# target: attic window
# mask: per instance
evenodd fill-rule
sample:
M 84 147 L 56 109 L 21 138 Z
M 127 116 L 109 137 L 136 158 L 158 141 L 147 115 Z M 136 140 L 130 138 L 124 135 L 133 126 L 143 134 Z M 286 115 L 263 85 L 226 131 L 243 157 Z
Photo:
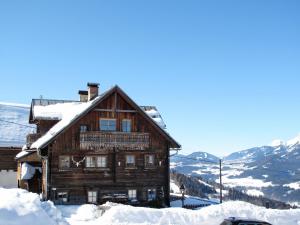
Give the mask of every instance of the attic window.
M 103 131 L 116 131 L 116 119 L 100 119 L 100 130 Z

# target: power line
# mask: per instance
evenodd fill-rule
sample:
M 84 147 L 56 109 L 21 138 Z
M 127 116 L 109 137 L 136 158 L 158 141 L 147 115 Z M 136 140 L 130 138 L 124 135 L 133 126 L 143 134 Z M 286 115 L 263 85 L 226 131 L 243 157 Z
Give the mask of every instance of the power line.
M 31 128 L 36 128 L 34 126 L 26 125 L 14 122 L 1 119 L 0 120 L 0 121 L 13 124 L 17 125 Z

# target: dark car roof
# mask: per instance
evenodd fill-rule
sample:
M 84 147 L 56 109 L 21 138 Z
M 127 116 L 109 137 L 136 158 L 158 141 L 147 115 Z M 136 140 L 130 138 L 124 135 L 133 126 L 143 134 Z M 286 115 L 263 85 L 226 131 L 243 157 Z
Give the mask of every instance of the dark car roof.
M 243 218 L 235 217 L 231 217 L 227 219 L 226 220 L 226 221 L 235 222 L 245 222 L 250 223 L 248 222 L 252 223 L 250 222 L 255 223 L 260 223 L 271 225 L 270 223 L 263 221 L 255 219 Z

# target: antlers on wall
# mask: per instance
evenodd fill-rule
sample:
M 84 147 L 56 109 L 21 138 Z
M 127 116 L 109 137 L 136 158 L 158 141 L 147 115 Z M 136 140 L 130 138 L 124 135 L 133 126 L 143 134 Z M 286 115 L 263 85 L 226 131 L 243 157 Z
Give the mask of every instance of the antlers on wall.
M 85 156 L 83 159 L 79 161 L 75 161 L 72 155 L 72 161 L 75 165 L 76 163 L 77 168 L 81 163 L 83 163 L 85 159 Z

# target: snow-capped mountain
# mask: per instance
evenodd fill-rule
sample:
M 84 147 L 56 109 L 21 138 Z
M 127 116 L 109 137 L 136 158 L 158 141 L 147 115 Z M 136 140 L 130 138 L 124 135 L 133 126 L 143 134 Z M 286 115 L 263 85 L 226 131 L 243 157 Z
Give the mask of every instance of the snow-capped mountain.
M 32 124 L 28 124 L 29 113 L 30 107 L 27 105 L 11 103 L 6 103 L 0 102 L 0 146 L 6 146 L 20 147 L 24 145 L 26 141 L 26 135 L 31 132 L 35 130 L 34 126 Z
M 273 142 L 271 146 L 267 146 L 257 147 L 241 151 L 235 152 L 223 158 L 222 161 L 223 185 L 230 187 L 235 187 L 249 194 L 259 196 L 259 195 L 283 201 L 300 204 L 300 135 L 295 138 L 286 142 L 281 141 Z M 172 157 L 171 161 L 172 168 L 177 171 L 186 174 L 194 176 L 200 176 L 206 179 L 213 180 L 218 182 L 219 176 L 219 167 L 217 163 L 208 163 L 204 160 L 193 160 L 193 154 L 201 154 L 201 152 L 197 152 L 186 156 Z M 210 155 L 211 159 L 215 157 Z M 217 161 L 217 156 L 214 161 Z

